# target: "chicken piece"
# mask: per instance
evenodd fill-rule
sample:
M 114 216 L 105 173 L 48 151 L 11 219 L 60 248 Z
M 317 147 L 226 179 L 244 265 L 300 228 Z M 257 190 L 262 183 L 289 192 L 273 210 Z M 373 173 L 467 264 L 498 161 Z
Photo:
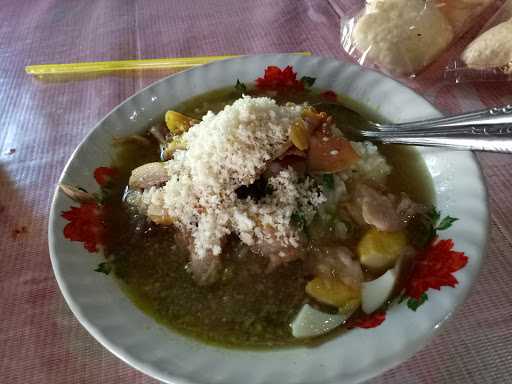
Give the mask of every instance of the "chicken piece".
M 349 249 L 341 246 L 335 246 L 320 246 L 311 248 L 305 261 L 305 265 L 306 271 L 316 276 L 331 279 L 333 278 L 341 281 L 348 286 L 358 290 L 363 279 L 363 274 L 360 263 L 355 259 Z
M 297 242 L 297 246 L 290 244 L 285 244 L 277 239 L 273 236 L 274 230 L 272 227 L 266 227 L 261 229 L 266 235 L 264 239 L 258 241 L 250 248 L 254 253 L 259 254 L 268 259 L 269 263 L 267 266 L 267 272 L 269 273 L 273 271 L 278 267 L 282 265 L 304 257 L 304 245 L 305 241 L 302 236 L 299 236 L 299 241 Z
M 402 193 L 399 201 L 396 208 L 398 213 L 404 222 L 405 220 L 406 224 L 412 217 L 418 214 L 426 213 L 428 209 L 427 205 L 417 203 L 412 200 L 404 193 Z
M 365 184 L 359 184 L 356 188 L 353 194 L 353 201 L 347 207 L 354 220 L 360 224 L 368 224 L 373 226 L 382 231 L 388 232 L 397 231 L 404 229 L 409 219 L 415 214 L 425 211 L 426 207 L 420 204 L 415 203 L 403 193 L 400 197 L 391 194 L 387 194 Z
M 213 252 L 209 251 L 207 255 L 203 258 L 191 257 L 191 260 L 187 266 L 188 270 L 192 273 L 194 279 L 198 285 L 203 286 L 210 285 L 214 283 L 218 280 L 220 276 L 221 268 L 222 264 L 219 256 L 213 255 Z
M 252 247 L 252 251 L 265 257 L 269 259 L 269 263 L 266 271 L 269 273 L 273 271 L 280 266 L 301 258 L 303 254 L 302 249 L 298 247 L 294 247 L 290 245 L 284 245 L 276 241 L 274 242 L 262 242 Z
M 397 231 L 404 228 L 405 224 L 396 209 L 393 197 L 380 193 L 376 190 L 364 185 L 360 185 L 356 191 L 356 200 L 361 207 L 361 213 L 363 218 L 366 223 L 374 226 L 381 231 Z
M 191 273 L 193 278 L 199 286 L 203 286 L 210 285 L 214 283 L 219 279 L 222 265 L 220 255 L 214 255 L 212 251 L 210 251 L 203 257 L 199 258 L 195 253 L 194 242 L 191 234 L 181 231 L 177 231 L 175 235 L 175 241 L 179 246 L 188 250 L 190 261 L 185 268 Z M 223 239 L 224 244 L 228 239 Z
M 169 177 L 167 170 L 164 163 L 158 162 L 151 162 L 143 165 L 133 170 L 130 177 L 129 182 L 129 187 L 137 189 L 145 189 L 150 187 L 159 185 L 163 184 L 168 181 Z

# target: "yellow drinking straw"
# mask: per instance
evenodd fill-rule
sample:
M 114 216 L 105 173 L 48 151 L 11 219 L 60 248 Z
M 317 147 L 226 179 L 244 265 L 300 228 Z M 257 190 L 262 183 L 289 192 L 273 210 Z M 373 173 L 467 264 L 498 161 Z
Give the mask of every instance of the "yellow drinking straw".
M 107 72 L 129 70 L 154 70 L 184 68 L 192 67 L 202 65 L 214 61 L 243 56 L 241 55 L 226 55 L 222 56 L 205 56 L 182 58 L 172 58 L 150 59 L 89 62 L 58 64 L 50 64 L 30 65 L 25 67 L 26 73 L 37 76 L 50 75 L 63 75 L 89 73 Z M 294 52 L 290 54 L 310 56 L 311 52 L 306 51 L 302 52 Z

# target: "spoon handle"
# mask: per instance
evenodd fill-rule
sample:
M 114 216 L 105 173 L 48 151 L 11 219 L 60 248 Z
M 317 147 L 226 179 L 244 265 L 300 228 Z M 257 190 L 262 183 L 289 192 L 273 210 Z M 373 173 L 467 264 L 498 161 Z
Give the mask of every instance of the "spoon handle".
M 442 127 L 475 126 L 504 123 L 512 123 L 512 105 L 507 105 L 502 107 L 496 107 L 479 111 L 473 112 L 447 117 L 437 118 L 412 122 L 396 124 L 375 124 L 374 128 L 381 131 L 401 131 L 424 130 L 435 127 Z
M 361 131 L 359 134 L 366 139 L 389 143 L 410 144 L 428 146 L 438 146 L 449 147 L 454 149 L 484 151 L 508 153 L 512 153 L 512 118 L 510 123 L 501 123 L 478 125 L 442 126 L 433 127 L 425 126 L 421 129 L 394 131 Z

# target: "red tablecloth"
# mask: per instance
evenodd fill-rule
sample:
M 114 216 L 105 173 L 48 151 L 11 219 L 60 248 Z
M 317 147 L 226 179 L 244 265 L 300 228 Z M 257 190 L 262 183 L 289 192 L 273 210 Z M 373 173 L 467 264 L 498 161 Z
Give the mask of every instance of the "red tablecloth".
M 144 1 L 104 0 L 3 0 L 0 7 L 0 383 L 155 383 L 152 379 L 132 369 L 101 346 L 79 325 L 64 302 L 51 270 L 47 241 L 48 212 L 56 181 L 73 149 L 85 135 L 109 110 L 142 87 L 155 80 L 157 75 L 145 73 L 56 82 L 39 81 L 26 75 L 23 67 L 28 64 L 96 60 L 189 56 L 239 53 L 244 54 L 309 50 L 315 54 L 343 58 L 339 43 L 339 15 L 354 5 L 354 0 L 310 1 L 278 0 Z M 512 381 L 512 203 L 510 197 L 512 186 L 512 155 L 479 154 L 489 188 L 491 211 L 491 233 L 487 260 L 469 299 L 431 344 L 413 358 L 370 382 L 382 383 L 503 383 Z M 452 113 L 512 102 L 512 83 L 461 84 L 438 84 L 424 87 L 421 91 L 444 112 Z

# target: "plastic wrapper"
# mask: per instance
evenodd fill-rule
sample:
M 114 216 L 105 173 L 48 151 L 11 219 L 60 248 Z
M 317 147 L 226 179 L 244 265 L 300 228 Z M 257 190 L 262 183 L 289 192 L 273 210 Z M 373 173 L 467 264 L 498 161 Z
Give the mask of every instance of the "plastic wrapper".
M 341 25 L 341 43 L 345 51 L 362 65 L 370 67 L 376 67 L 382 71 L 395 76 L 405 76 L 414 77 L 423 71 L 451 47 L 458 39 L 462 35 L 484 17 L 488 8 L 498 3 L 493 0 L 367 0 L 364 7 L 354 14 L 342 20 Z
M 512 0 L 507 0 L 496 13 L 483 27 L 476 36 L 473 36 L 463 50 L 456 55 L 454 59 L 446 68 L 446 79 L 453 79 L 457 82 L 468 81 L 512 81 Z

